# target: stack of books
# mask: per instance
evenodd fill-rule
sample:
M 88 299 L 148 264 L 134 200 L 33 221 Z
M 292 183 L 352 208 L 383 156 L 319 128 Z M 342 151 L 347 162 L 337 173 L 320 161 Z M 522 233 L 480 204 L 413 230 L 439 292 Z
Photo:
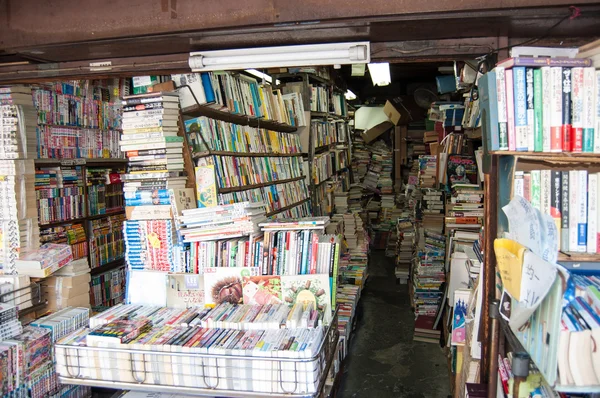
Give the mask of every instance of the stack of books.
M 37 210 L 35 199 L 31 194 L 35 189 L 35 171 L 33 158 L 36 158 L 36 134 L 37 114 L 33 104 L 31 89 L 23 86 L 0 88 L 0 123 L 3 127 L 3 135 L 4 139 L 0 145 L 0 174 L 4 176 L 0 184 L 0 192 L 3 199 L 0 203 L 0 231 L 3 238 L 0 244 L 0 267 L 5 275 L 14 273 L 15 260 L 19 258 L 19 250 L 30 250 L 39 247 L 39 234 Z
M 357 306 L 361 296 L 361 286 L 346 284 L 338 285 L 337 295 L 338 311 L 338 330 L 340 334 L 341 351 L 340 354 L 342 360 L 348 354 L 348 347 L 350 335 L 354 328 L 354 324 Z
M 435 319 L 435 315 L 421 315 L 416 318 L 414 327 L 414 331 L 413 340 L 423 342 L 436 344 L 440 343 L 441 334 L 441 330 L 435 329 L 434 327 Z
M 363 206 L 363 190 L 360 184 L 355 183 L 350 186 L 348 193 L 348 211 L 352 212 L 361 211 Z
M 62 268 L 60 271 L 61 275 L 54 275 L 42 281 L 42 291 L 47 301 L 47 310 L 51 311 L 63 309 L 69 307 L 81 307 L 90 308 L 90 281 L 91 283 L 90 269 L 87 263 L 87 259 L 73 261 L 70 265 L 78 262 L 82 265 L 75 265 L 76 269 L 86 269 L 70 275 L 65 275 Z
M 395 273 L 396 277 L 400 284 L 407 284 L 408 282 L 414 249 L 415 228 L 413 218 L 407 215 L 403 217 L 398 218 L 396 226 L 397 242 L 397 253 Z
M 437 181 L 437 155 L 424 155 L 419 157 L 419 185 L 423 188 L 435 188 Z
M 40 232 L 40 244 L 49 243 L 65 243 L 70 245 L 73 253 L 73 259 L 75 260 L 86 257 L 87 259 L 88 251 L 88 244 L 85 230 L 82 223 L 77 223 L 73 224 L 69 224 L 53 227 L 42 228 Z
M 455 183 L 451 185 L 452 193 L 451 197 L 446 209 L 445 226 L 447 232 L 456 229 L 479 230 L 483 223 L 484 211 L 483 199 L 485 194 L 478 184 L 460 183 Z
M 45 278 L 72 262 L 73 258 L 70 244 L 60 244 L 46 243 L 37 249 L 28 251 L 21 254 L 19 260 L 15 260 L 15 268 L 19 274 L 27 275 L 34 278 Z
M 366 145 L 360 134 L 356 134 L 354 138 L 353 143 L 353 147 L 352 156 L 353 154 L 352 164 L 353 172 L 355 177 L 355 181 L 363 183 L 369 167 L 371 156 L 369 148 Z
M 94 275 L 91 282 L 90 303 L 92 307 L 95 311 L 99 311 L 123 302 L 125 298 L 126 278 L 126 271 L 125 267 L 120 267 L 113 270 Z
M 22 325 L 18 318 L 18 313 L 17 308 L 15 305 L 4 303 L 0 303 L 0 341 L 11 339 L 18 335 L 22 333 L 23 329 Z
M 422 223 L 423 229 L 434 231 L 441 233 L 444 227 L 444 195 L 443 191 L 434 189 L 422 189 Z
M 423 240 L 419 242 L 419 249 L 416 260 L 413 264 L 412 275 L 412 285 L 414 293 L 414 299 L 415 313 L 418 317 L 422 315 L 431 316 L 436 316 L 443 295 L 442 285 L 446 281 L 445 262 L 446 236 L 428 231 L 424 231 L 423 236 Z

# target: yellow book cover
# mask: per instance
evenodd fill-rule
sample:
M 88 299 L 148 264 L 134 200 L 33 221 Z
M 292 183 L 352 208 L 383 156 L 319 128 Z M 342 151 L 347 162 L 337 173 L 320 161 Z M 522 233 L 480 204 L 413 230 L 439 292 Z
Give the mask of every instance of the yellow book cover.
M 527 250 L 526 247 L 513 240 L 507 239 L 495 239 L 494 244 L 494 248 L 498 267 L 504 287 L 515 300 L 520 301 L 521 290 L 522 270 L 525 251 Z

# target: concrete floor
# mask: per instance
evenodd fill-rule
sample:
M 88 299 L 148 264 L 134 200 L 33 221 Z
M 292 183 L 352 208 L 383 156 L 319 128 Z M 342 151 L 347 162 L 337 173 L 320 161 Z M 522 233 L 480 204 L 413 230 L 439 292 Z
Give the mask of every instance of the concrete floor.
M 394 268 L 394 259 L 385 257 L 384 251 L 372 251 L 369 267 L 369 278 L 359 303 L 357 323 L 350 345 L 349 354 L 344 365 L 344 370 L 338 396 L 344 398 L 364 397 L 383 398 L 446 398 L 451 393 L 446 359 L 441 348 L 435 344 L 412 342 L 414 316 L 410 306 L 407 285 L 397 285 L 395 281 Z

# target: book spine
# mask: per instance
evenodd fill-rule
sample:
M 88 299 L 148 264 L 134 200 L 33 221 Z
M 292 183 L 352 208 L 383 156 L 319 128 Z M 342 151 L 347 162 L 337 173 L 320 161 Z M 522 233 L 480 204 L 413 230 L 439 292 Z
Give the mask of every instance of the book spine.
M 550 152 L 563 152 L 562 123 L 563 118 L 562 113 L 562 67 L 551 67 L 550 106 Z
M 578 189 L 579 181 L 579 174 L 577 170 L 571 170 L 569 173 L 569 220 L 570 218 L 569 227 L 569 251 L 574 252 L 578 252 L 578 216 L 579 212 L 578 207 L 579 187 Z
M 529 172 L 525 172 L 523 176 L 523 196 L 527 201 L 531 202 L 531 175 Z
M 595 243 L 596 253 L 600 253 L 600 173 L 596 173 L 596 185 L 597 183 L 596 196 L 596 238 Z
M 594 152 L 595 146 L 595 134 L 594 130 L 595 124 L 595 69 L 591 67 L 583 69 L 583 114 L 582 118 L 584 143 L 587 137 L 589 137 L 588 152 Z
M 513 182 L 513 197 L 515 196 L 519 196 L 524 197 L 524 173 L 521 171 L 516 171 L 515 174 Z
M 554 220 L 558 231 L 559 248 L 560 246 L 561 231 L 562 221 L 561 212 L 562 208 L 561 201 L 561 192 L 562 188 L 561 181 L 561 171 L 551 170 L 551 187 L 550 210 L 550 214 Z
M 527 85 L 526 80 L 526 71 L 524 67 L 514 67 L 513 72 L 514 98 L 514 114 L 515 136 L 516 140 L 515 147 L 516 151 L 528 151 L 528 146 L 527 103 L 527 96 L 526 89 Z
M 526 68 L 526 93 L 527 115 L 527 143 L 528 151 L 535 151 L 535 104 L 534 97 L 535 93 L 534 84 L 534 68 Z
M 577 252 L 587 252 L 587 209 L 588 205 L 587 200 L 587 186 L 588 172 L 585 170 L 579 170 L 578 173 L 579 177 L 578 186 L 578 199 L 577 203 L 578 211 L 578 224 L 577 231 L 578 241 Z
M 583 133 L 583 68 L 572 68 L 572 75 L 571 111 L 572 119 L 571 121 L 572 125 L 572 151 L 576 153 L 587 152 L 593 152 L 593 142 L 588 139 L 591 137 L 587 137 L 587 142 L 584 138 Z
M 531 173 L 531 203 L 534 208 L 541 209 L 541 174 L 540 170 L 532 170 Z
M 594 96 L 595 105 L 594 109 L 595 121 L 594 129 L 595 133 L 594 148 L 594 153 L 600 153 L 600 70 L 596 70 L 594 80 L 595 80 L 594 85 L 595 89 Z
M 561 126 L 562 130 L 561 134 L 563 139 L 562 147 L 564 151 L 572 151 L 573 141 L 572 143 L 571 120 L 571 99 L 572 83 L 571 68 L 562 68 L 562 122 Z
M 561 171 L 561 231 L 560 250 L 564 252 L 569 252 L 569 211 L 570 207 L 569 203 L 570 199 L 570 195 L 569 191 L 570 187 L 569 180 L 569 171 Z
M 514 151 L 516 148 L 516 141 L 515 118 L 514 86 L 513 70 L 505 70 L 505 77 L 506 83 L 505 87 L 506 95 L 507 119 L 508 148 L 509 150 Z
M 551 215 L 550 202 L 551 204 L 551 178 L 552 170 L 541 170 L 541 188 L 540 195 L 541 203 L 540 210 L 542 214 L 546 214 Z
M 496 83 L 498 118 L 499 147 L 499 150 L 507 150 L 508 148 L 507 114 L 506 99 L 506 77 L 504 68 L 496 68 Z
M 587 253 L 592 254 L 597 253 L 597 224 L 598 212 L 597 208 L 598 198 L 598 173 L 589 173 L 588 178 L 588 197 L 587 238 L 586 249 Z
M 534 151 L 539 152 L 543 151 L 543 108 L 542 85 L 542 69 L 536 69 L 533 71 L 533 75 L 534 80 L 533 84 L 534 94 Z
M 543 148 L 543 152 L 550 152 L 551 148 L 550 140 L 551 134 L 551 110 L 552 88 L 552 72 L 550 67 L 542 67 L 542 97 L 543 133 L 543 138 L 542 142 Z

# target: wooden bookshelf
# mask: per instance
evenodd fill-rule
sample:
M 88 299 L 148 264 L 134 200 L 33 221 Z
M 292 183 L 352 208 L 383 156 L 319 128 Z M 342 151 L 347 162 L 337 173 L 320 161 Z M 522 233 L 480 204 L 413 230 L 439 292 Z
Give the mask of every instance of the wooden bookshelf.
M 50 223 L 43 224 L 39 224 L 39 228 L 48 228 L 60 226 L 68 224 L 79 223 L 81 223 L 89 219 L 86 217 L 81 217 L 79 218 L 74 218 L 74 219 L 58 221 Z
M 329 113 L 323 112 L 311 111 L 311 118 L 321 118 L 328 117 L 329 115 Z
M 235 114 L 208 106 L 202 105 L 195 105 L 182 109 L 181 114 L 188 117 L 198 117 L 203 116 L 235 124 L 258 128 L 262 128 L 279 132 L 289 133 L 297 131 L 297 127 L 281 123 L 274 121 L 257 118 L 245 115 Z
M 307 198 L 305 199 L 300 201 L 293 204 L 271 212 L 270 213 L 266 213 L 266 217 L 270 217 L 277 214 L 301 205 L 309 201 L 310 199 L 311 198 Z
M 280 180 L 275 180 L 265 183 L 246 185 L 238 187 L 222 188 L 218 188 L 218 193 L 226 193 L 243 191 L 253 189 L 260 188 L 268 186 L 280 184 L 301 180 L 306 178 L 306 176 L 295 177 L 295 178 Z
M 102 214 L 93 215 L 85 217 L 84 219 L 89 220 L 95 220 L 117 215 L 125 214 L 125 210 L 124 209 L 120 209 L 122 210 L 113 211 Z
M 562 252 L 562 251 L 558 253 L 558 261 L 573 262 L 600 262 L 600 254 L 591 254 L 576 252 Z
M 125 263 L 125 258 L 121 258 L 105 264 L 98 267 L 94 268 L 91 269 L 91 275 L 95 275 L 110 271 L 124 265 Z
M 293 157 L 306 156 L 307 154 L 302 152 L 294 153 L 263 153 L 241 152 L 215 151 L 205 151 L 201 152 L 197 152 L 192 155 L 193 158 L 196 159 L 209 156 L 224 156 L 247 157 Z
M 558 153 L 538 152 L 501 151 L 500 151 L 491 151 L 489 155 L 506 156 L 512 156 L 520 160 L 524 160 L 541 163 L 547 163 L 555 165 L 560 164 L 575 163 L 600 164 L 600 154 L 594 153 L 578 153 L 562 152 Z

